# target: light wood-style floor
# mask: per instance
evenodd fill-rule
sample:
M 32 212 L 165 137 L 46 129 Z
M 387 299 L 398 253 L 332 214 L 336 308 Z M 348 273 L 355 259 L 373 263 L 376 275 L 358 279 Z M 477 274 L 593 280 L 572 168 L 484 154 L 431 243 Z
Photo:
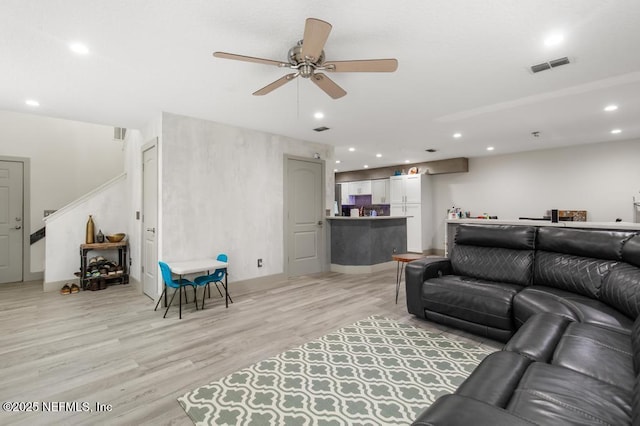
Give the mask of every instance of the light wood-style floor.
M 395 269 L 380 273 L 361 275 L 326 273 L 283 281 L 279 288 L 236 295 L 230 282 L 230 290 L 235 303 L 225 310 L 224 301 L 213 288 L 204 310 L 196 311 L 193 302 L 183 307 L 183 319 L 179 321 L 176 301 L 165 320 L 160 309 L 154 313 L 154 301 L 137 293 L 129 286 L 114 286 L 102 291 L 86 291 L 71 295 L 43 293 L 41 282 L 0 285 L 0 402 L 82 402 L 111 404 L 112 411 L 97 413 L 14 413 L 0 412 L 0 424 L 154 424 L 190 425 L 190 421 L 176 400 L 178 396 L 242 368 L 372 315 L 380 315 L 404 321 L 425 329 L 450 333 L 458 338 L 499 349 L 500 344 L 418 319 L 407 313 L 402 288 L 398 305 L 394 303 L 395 273 Z

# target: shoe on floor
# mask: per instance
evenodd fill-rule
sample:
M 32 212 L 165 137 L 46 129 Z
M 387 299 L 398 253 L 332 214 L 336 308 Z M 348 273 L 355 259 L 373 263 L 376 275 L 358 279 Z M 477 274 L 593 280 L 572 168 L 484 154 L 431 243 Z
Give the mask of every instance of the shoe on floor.
M 61 288 L 60 293 L 60 294 L 64 295 L 69 294 L 71 293 L 71 289 L 68 284 L 66 284 Z
M 79 286 L 74 283 L 70 286 L 70 293 L 74 294 L 79 292 L 80 290 Z

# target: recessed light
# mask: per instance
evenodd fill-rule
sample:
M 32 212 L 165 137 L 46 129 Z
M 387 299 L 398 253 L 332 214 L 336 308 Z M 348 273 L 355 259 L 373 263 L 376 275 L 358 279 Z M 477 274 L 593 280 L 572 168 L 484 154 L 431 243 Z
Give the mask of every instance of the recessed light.
M 612 131 L 611 129 L 611 134 L 618 134 L 622 132 L 622 130 L 620 129 L 613 129 Z
M 69 45 L 69 49 L 73 52 L 80 55 L 85 55 L 89 53 L 89 49 L 88 48 L 85 44 L 74 42 Z
M 609 105 L 604 108 L 604 111 L 609 112 L 614 111 L 618 109 L 618 106 L 616 105 Z
M 460 133 L 454 133 L 453 136 L 455 138 L 459 138 L 463 135 Z
M 366 168 L 370 167 L 369 166 L 365 164 L 363 167 Z
M 334 172 L 338 172 L 338 169 L 334 169 Z
M 336 160 L 335 162 L 336 164 L 340 164 L 341 162 L 341 160 Z
M 319 119 L 325 118 L 324 117 L 324 113 L 320 112 L 316 112 L 314 115 L 314 118 Z
M 410 160 L 405 160 L 405 163 L 408 163 L 406 164 L 410 163 Z
M 355 150 L 355 148 L 354 147 L 350 147 L 348 150 L 351 152 L 354 152 Z
M 376 156 L 377 158 L 381 158 L 382 156 L 382 154 L 381 153 L 377 153 Z
M 40 105 L 40 104 L 37 100 L 29 99 L 25 101 L 25 104 L 32 107 L 39 107 Z
M 544 41 L 545 46 L 549 47 L 554 46 L 561 44 L 564 40 L 564 36 L 560 33 L 549 35 Z
M 490 146 L 486 148 L 488 151 L 493 151 L 495 148 L 492 146 Z

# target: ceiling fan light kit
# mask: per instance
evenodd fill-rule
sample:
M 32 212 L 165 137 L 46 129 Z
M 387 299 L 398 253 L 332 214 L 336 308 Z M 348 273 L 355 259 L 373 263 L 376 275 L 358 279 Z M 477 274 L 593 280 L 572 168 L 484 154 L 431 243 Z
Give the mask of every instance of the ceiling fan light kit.
M 260 96 L 265 95 L 282 86 L 288 82 L 298 77 L 309 79 L 334 100 L 344 96 L 348 93 L 321 71 L 330 72 L 393 72 L 397 70 L 398 63 L 396 59 L 375 59 L 325 62 L 324 46 L 332 28 L 331 24 L 315 18 L 308 18 L 305 23 L 304 38 L 288 51 L 288 62 L 279 61 L 234 54 L 225 52 L 214 52 L 213 57 L 265 64 L 291 69 L 295 71 L 286 75 L 256 91 L 253 95 Z

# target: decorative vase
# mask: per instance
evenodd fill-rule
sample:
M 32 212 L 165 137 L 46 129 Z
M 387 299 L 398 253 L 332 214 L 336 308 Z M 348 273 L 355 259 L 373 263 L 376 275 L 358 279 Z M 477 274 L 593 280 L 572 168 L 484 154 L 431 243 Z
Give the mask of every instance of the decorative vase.
M 86 227 L 86 244 L 90 244 L 94 243 L 94 230 L 95 226 L 92 217 L 92 215 L 89 215 L 89 218 Z
M 105 238 L 103 233 L 102 233 L 100 229 L 98 233 L 96 236 L 96 242 L 99 243 L 104 243 Z

